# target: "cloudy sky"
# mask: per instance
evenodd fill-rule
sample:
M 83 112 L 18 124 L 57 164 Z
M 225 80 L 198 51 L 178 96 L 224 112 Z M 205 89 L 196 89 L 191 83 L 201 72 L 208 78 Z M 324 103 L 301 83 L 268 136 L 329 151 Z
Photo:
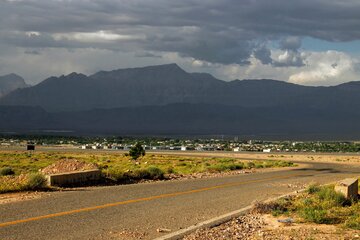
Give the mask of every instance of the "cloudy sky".
M 223 80 L 270 78 L 306 85 L 333 85 L 349 81 L 360 80 L 360 0 L 180 0 L 0 0 L 0 76 L 13 72 L 24 77 L 28 83 L 35 84 L 52 75 L 67 74 L 74 71 L 89 74 L 104 70 L 162 64 L 175 62 L 187 71 L 208 72 Z

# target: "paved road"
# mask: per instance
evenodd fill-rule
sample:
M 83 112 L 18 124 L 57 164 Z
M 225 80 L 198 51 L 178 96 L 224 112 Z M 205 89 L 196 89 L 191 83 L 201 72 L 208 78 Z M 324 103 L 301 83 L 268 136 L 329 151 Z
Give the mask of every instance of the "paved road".
M 206 179 L 172 181 L 105 187 L 87 188 L 83 190 L 60 192 L 56 192 L 45 198 L 14 203 L 0 205 L 0 239 L 129 239 L 128 233 L 138 234 L 145 233 L 148 240 L 163 234 L 157 232 L 156 228 L 167 228 L 174 231 L 228 212 L 233 211 L 251 204 L 255 200 L 262 200 L 289 192 L 294 191 L 294 188 L 289 188 L 288 184 L 299 185 L 312 182 L 326 183 L 350 176 L 360 176 L 360 167 L 347 165 L 316 163 L 297 169 L 257 173 Z

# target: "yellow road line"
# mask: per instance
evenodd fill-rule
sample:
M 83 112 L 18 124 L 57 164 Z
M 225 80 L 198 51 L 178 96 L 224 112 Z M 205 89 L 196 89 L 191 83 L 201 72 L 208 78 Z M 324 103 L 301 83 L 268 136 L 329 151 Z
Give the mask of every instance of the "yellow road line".
M 4 227 L 18 224 L 23 223 L 35 221 L 68 215 L 101 209 L 123 205 L 139 202 L 151 201 L 157 199 L 166 198 L 195 193 L 234 186 L 242 185 L 251 183 L 264 182 L 270 180 L 279 179 L 283 179 L 298 176 L 303 174 L 293 174 L 291 175 L 281 176 L 277 177 L 267 178 L 255 180 L 240 182 L 225 184 L 215 186 L 211 187 L 201 188 L 187 191 L 171 193 L 148 197 L 129 200 L 111 203 L 90 207 L 83 208 L 67 211 L 51 214 L 35 217 L 23 219 L 7 222 L 0 223 L 0 227 Z

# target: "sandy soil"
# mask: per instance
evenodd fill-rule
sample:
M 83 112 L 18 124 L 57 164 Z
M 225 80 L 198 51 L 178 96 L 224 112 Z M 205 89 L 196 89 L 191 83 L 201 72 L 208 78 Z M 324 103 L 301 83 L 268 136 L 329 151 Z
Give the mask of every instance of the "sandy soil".
M 0 204 L 10 203 L 14 202 L 21 201 L 36 199 L 50 196 L 51 194 L 51 192 L 17 192 L 15 193 L 6 193 L 0 194 Z
M 347 164 L 360 164 L 360 154 L 354 153 L 348 153 L 350 154 L 342 153 L 289 153 L 252 153 L 246 152 L 242 153 L 226 152 L 179 152 L 161 152 L 161 154 L 166 155 L 166 154 L 173 155 L 186 155 L 190 156 L 213 157 L 231 157 L 250 160 L 286 160 L 290 161 L 313 162 L 327 162 Z

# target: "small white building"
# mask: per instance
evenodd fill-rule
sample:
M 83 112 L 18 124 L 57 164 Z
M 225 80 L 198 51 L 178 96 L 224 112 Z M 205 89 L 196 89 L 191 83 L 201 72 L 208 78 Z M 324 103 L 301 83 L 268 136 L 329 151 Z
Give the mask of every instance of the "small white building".
M 237 147 L 232 149 L 234 150 L 232 151 L 236 152 L 240 152 L 240 147 Z
M 83 150 L 87 149 L 91 149 L 91 146 L 87 145 L 83 145 L 82 144 L 81 149 L 85 149 Z
M 263 149 L 263 152 L 266 153 L 270 153 L 271 151 L 271 149 L 269 148 L 267 149 Z

